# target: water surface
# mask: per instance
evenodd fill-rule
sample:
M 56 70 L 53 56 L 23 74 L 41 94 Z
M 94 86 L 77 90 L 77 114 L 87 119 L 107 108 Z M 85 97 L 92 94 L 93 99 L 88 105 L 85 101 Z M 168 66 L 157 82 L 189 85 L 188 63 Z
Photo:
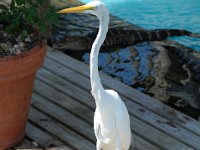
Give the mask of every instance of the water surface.
M 196 33 L 200 33 L 200 0 L 102 0 L 107 6 L 112 14 L 132 23 L 138 25 L 147 29 L 170 28 L 185 29 Z M 172 39 L 177 41 L 190 47 L 198 51 L 200 51 L 200 39 L 195 38 L 183 37 L 175 37 L 177 38 L 172 38 Z M 90 0 L 81 0 L 84 2 L 88 2 L 92 0 Z

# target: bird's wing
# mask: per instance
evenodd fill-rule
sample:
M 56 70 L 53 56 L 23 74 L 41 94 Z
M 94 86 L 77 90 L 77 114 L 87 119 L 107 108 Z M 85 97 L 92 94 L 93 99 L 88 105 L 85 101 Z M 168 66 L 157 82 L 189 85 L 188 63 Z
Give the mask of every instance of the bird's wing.
M 97 139 L 104 143 L 108 143 L 110 139 L 103 136 L 102 133 L 101 120 L 98 112 L 95 111 L 94 122 L 94 129 L 95 135 Z
M 121 143 L 122 141 L 122 146 L 124 149 L 128 149 L 130 147 L 131 141 L 131 137 L 130 122 L 129 115 L 125 105 L 123 101 L 121 99 L 121 103 L 119 103 L 119 105 L 116 111 L 116 128 L 118 132 Z
M 101 132 L 102 128 L 101 129 L 101 124 L 97 122 L 95 123 L 94 124 L 94 129 L 95 135 L 97 139 L 104 143 L 109 143 L 110 139 L 105 137 L 104 138 Z

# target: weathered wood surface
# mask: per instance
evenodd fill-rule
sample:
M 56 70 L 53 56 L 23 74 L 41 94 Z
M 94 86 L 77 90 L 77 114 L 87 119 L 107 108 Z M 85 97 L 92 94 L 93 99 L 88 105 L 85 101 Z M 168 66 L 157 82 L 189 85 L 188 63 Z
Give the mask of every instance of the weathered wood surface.
M 96 141 L 93 130 L 93 116 L 95 108 L 95 104 L 93 98 L 90 93 L 91 88 L 89 81 L 89 70 L 88 66 L 60 52 L 48 49 L 48 51 L 46 60 L 43 67 L 37 74 L 29 117 L 29 122 L 27 128 L 27 134 L 25 139 L 19 148 L 27 148 L 34 147 L 33 143 L 37 143 L 38 147 L 45 148 L 55 146 L 65 146 L 65 150 L 77 149 L 84 150 L 94 150 Z M 120 94 L 126 105 L 130 114 L 131 122 L 131 127 L 135 146 L 137 150 L 187 150 L 200 149 L 200 123 L 193 119 L 161 103 L 150 97 L 145 95 L 122 83 L 102 73 L 101 74 L 102 81 L 105 87 L 115 89 Z

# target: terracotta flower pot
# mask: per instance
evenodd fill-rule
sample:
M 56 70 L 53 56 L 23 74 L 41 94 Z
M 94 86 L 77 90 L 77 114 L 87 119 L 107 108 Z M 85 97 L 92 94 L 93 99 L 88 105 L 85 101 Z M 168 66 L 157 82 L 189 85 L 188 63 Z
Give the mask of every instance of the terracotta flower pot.
M 32 92 L 36 71 L 40 68 L 43 63 L 47 48 L 45 44 L 43 45 L 38 45 L 33 48 L 29 51 L 23 53 L 16 56 L 12 56 L 0 58 L 0 150 L 2 150 L 12 146 L 16 144 L 22 140 L 25 134 L 25 129 L 29 111 L 30 103 Z

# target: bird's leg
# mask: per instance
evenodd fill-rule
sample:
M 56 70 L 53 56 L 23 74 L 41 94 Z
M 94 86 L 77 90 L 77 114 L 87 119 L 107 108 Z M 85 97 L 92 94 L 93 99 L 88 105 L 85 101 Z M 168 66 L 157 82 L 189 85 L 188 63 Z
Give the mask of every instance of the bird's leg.
M 117 138 L 115 142 L 115 150 L 121 150 L 122 148 L 121 142 L 119 138 Z
M 129 149 L 130 150 L 136 150 L 134 144 L 133 140 L 133 136 L 131 134 L 131 143 Z
M 96 150 L 102 150 L 102 142 L 99 140 L 97 140 L 96 145 Z

